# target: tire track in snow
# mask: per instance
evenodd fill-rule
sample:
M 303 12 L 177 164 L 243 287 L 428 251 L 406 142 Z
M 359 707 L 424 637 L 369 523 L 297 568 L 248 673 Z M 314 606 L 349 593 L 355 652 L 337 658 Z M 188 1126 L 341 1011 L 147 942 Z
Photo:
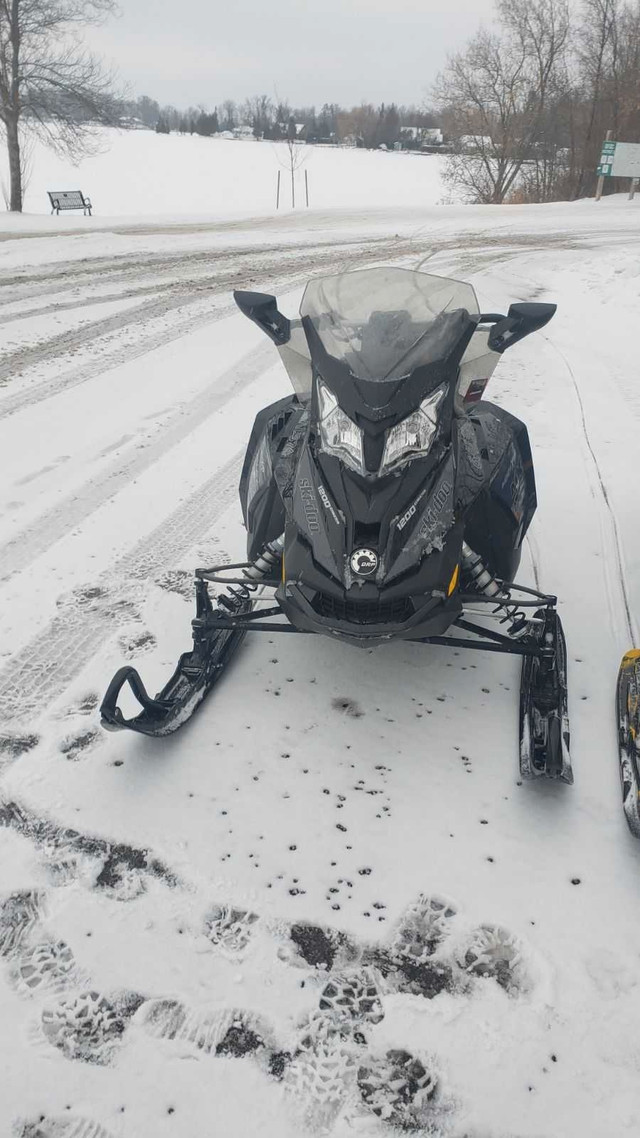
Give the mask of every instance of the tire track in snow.
M 159 328 L 138 337 L 130 345 L 117 344 L 112 350 L 86 362 L 60 376 L 56 376 L 8 396 L 0 402 L 0 420 L 73 388 L 124 364 L 129 363 L 202 327 L 233 315 L 236 310 L 234 305 L 226 305 L 217 309 L 207 308 L 206 312 L 198 315 L 191 314 L 181 321 L 165 329 Z M 43 360 L 46 345 L 43 345 Z
M 310 259 L 306 254 L 296 261 L 270 267 L 264 263 L 252 266 L 250 272 L 243 274 L 235 270 L 211 283 L 204 282 L 191 291 L 163 298 L 87 326 L 77 332 L 67 332 L 30 350 L 30 366 L 35 366 L 83 346 L 88 347 L 104 336 L 132 329 L 144 321 L 159 320 L 170 312 L 202 302 L 205 306 L 202 312 L 188 314 L 167 328 L 159 327 L 126 345 L 118 344 L 113 348 L 65 373 L 31 385 L 3 398 L 0 403 L 0 420 L 100 375 L 115 367 L 131 361 L 215 321 L 236 313 L 235 304 L 212 310 L 202 293 L 214 295 L 242 286 L 289 291 L 306 283 L 314 269 L 336 261 L 336 254 L 344 245 L 330 245 L 331 252 Z M 360 245 L 350 253 L 358 264 L 380 259 L 392 249 L 397 253 L 399 242 L 395 240 L 381 248 L 378 243 L 364 248 Z M 0 367 L 0 385 L 7 380 L 6 360 Z M 74 344 L 73 335 L 80 337 Z M 53 344 L 52 356 L 48 351 Z M 102 330 L 96 333 L 98 324 Z
M 0 581 L 6 582 L 16 573 L 23 570 L 100 507 L 182 441 L 228 403 L 238 393 L 257 379 L 274 362 L 271 344 L 266 344 L 246 355 L 229 368 L 215 381 L 189 403 L 187 408 L 179 407 L 175 409 L 164 426 L 160 437 L 134 452 L 127 458 L 117 458 L 97 477 L 71 493 L 0 547 Z
M 625 619 L 628 645 L 636 643 L 636 638 L 624 566 L 624 560 L 617 518 L 610 499 L 600 465 L 592 444 L 587 424 L 585 409 L 580 390 L 573 370 L 569 361 L 563 352 L 549 336 L 543 334 L 543 338 L 561 358 L 570 377 L 579 410 L 582 435 L 591 460 L 592 467 L 595 473 L 597 485 L 604 505 L 604 512 L 608 518 L 612 539 L 611 544 L 615 554 L 617 580 L 621 596 Z M 606 556 L 603 561 L 606 568 L 607 560 Z
M 7 355 L 0 362 L 0 385 L 4 386 L 17 370 L 23 371 L 41 362 L 44 354 L 49 362 L 84 347 L 96 340 L 115 332 L 119 332 L 131 326 L 156 318 L 166 316 L 172 309 L 182 307 L 201 299 L 200 292 L 188 291 L 179 296 L 155 298 L 131 309 L 99 319 L 81 327 L 65 331 L 43 342 L 37 343 L 30 347 L 22 347 Z
M 141 583 L 167 566 L 175 565 L 185 553 L 206 535 L 235 498 L 244 452 L 240 451 L 183 502 L 149 534 L 99 576 L 84 593 L 77 591 L 68 605 L 15 656 L 0 673 L 0 722 L 7 726 L 41 714 L 69 685 L 120 624 L 130 622 L 135 612 L 130 581 Z

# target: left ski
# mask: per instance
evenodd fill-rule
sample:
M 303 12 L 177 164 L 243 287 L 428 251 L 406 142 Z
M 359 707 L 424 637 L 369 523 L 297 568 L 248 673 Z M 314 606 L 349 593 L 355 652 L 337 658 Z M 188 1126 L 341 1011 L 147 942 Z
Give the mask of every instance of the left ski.
M 207 626 L 207 618 L 219 614 L 223 617 L 229 617 L 229 610 L 214 609 L 209 598 L 205 580 L 196 580 L 196 618 L 193 624 L 193 649 L 182 654 L 171 677 L 155 697 L 149 695 L 137 670 L 131 666 L 125 666 L 117 671 L 110 683 L 100 707 L 101 725 L 109 731 L 127 729 L 150 736 L 166 736 L 176 731 L 190 718 L 220 677 L 245 635 L 245 629 L 212 629 Z M 128 684 L 142 711 L 130 718 L 126 718 L 118 704 L 122 688 Z M 252 606 L 251 599 L 236 600 L 234 607 L 235 614 L 249 612 Z
M 528 780 L 544 777 L 573 784 L 573 776 L 569 747 L 570 741 L 567 688 L 567 658 L 565 637 L 560 619 L 555 608 L 536 612 L 536 618 L 541 623 L 532 625 L 531 635 L 548 653 L 542 657 L 523 656 L 520 699 L 520 777 Z
M 624 813 L 630 831 L 636 839 L 640 837 L 640 650 L 635 649 L 627 652 L 622 659 L 619 670 L 616 693 L 616 707 L 618 732 L 620 773 Z

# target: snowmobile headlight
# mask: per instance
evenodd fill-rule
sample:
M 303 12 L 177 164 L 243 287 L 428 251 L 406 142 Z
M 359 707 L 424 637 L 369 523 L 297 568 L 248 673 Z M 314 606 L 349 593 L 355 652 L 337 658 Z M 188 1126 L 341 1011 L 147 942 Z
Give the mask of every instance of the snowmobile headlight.
M 344 461 L 347 466 L 361 474 L 365 474 L 362 430 L 358 427 L 341 408 L 332 392 L 318 379 L 319 428 L 322 448 L 326 453 L 331 454 Z
M 381 474 L 413 456 L 426 455 L 430 448 L 436 432 L 438 417 L 438 409 L 445 393 L 446 386 L 442 385 L 427 397 L 416 411 L 388 431 L 380 470 Z

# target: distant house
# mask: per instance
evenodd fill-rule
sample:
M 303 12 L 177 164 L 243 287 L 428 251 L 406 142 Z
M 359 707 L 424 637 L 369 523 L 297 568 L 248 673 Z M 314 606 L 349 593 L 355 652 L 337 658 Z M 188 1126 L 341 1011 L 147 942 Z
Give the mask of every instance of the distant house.
M 409 125 L 401 128 L 400 135 L 400 140 L 404 145 L 414 149 L 424 149 L 441 146 L 445 140 L 441 128 L 432 128 L 420 126 L 413 126 Z
M 492 148 L 492 140 L 489 136 L 471 135 L 460 136 L 457 140 L 457 146 L 462 152 L 470 154 L 481 152 Z
M 302 123 L 294 123 L 290 121 L 288 122 L 280 122 L 277 124 L 278 132 L 283 139 L 292 138 L 296 141 L 306 141 L 308 134 L 308 128 L 306 124 Z
M 120 119 L 120 125 L 125 129 L 130 129 L 145 130 L 152 129 L 139 118 L 135 116 L 125 116 Z
M 237 139 L 253 139 L 254 137 L 253 127 L 248 124 L 243 124 L 233 129 L 233 137 Z

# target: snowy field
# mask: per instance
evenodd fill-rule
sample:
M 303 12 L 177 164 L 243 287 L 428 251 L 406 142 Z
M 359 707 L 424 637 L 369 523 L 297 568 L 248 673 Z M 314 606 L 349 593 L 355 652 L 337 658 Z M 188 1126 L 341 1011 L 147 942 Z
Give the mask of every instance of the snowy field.
M 281 173 L 280 211 L 291 209 L 291 181 L 289 152 L 285 143 L 244 141 L 173 134 L 167 136 L 148 131 L 119 131 L 102 128 L 95 131 L 93 153 L 75 166 L 36 142 L 27 144 L 28 168 L 25 210 L 39 215 L 51 212 L 47 191 L 79 189 L 92 200 L 95 217 L 171 214 L 262 215 L 276 210 L 277 172 Z M 442 160 L 439 156 L 300 145 L 296 150 L 295 194 L 297 207 L 305 207 L 305 171 L 307 176 L 310 206 L 317 209 L 354 208 L 369 210 L 392 203 L 396 207 L 436 205 L 446 194 L 441 182 Z M 5 153 L 0 154 L 0 181 L 6 196 L 7 174 Z M 83 219 L 81 214 L 69 213 L 63 221 Z
M 640 597 L 638 310 L 640 306 L 640 206 L 623 200 L 523 208 L 405 207 L 328 209 L 260 220 L 155 222 L 136 198 L 137 221 L 26 218 L 2 223 L 0 251 L 0 603 L 3 631 L 0 646 L 0 1134 L 47 1138 L 300 1138 L 309 1133 L 390 1138 L 408 1117 L 391 1090 L 409 1052 L 414 1090 L 429 1070 L 439 1085 L 418 1132 L 441 1138 L 633 1138 L 640 1133 L 640 845 L 628 835 L 620 801 L 612 694 L 620 655 L 637 637 Z M 511 300 L 557 300 L 558 317 L 507 355 L 490 384 L 489 396 L 527 421 L 533 448 L 539 499 L 521 578 L 558 594 L 568 641 L 574 787 L 521 785 L 517 773 L 518 661 L 406 644 L 364 652 L 322 639 L 249 637 L 227 675 L 182 735 L 157 742 L 100 730 L 95 707 L 116 666 L 133 660 L 155 691 L 189 642 L 193 566 L 244 556 L 236 482 L 254 413 L 288 389 L 274 349 L 232 306 L 233 286 L 273 290 L 291 314 L 310 275 L 377 263 L 408 265 L 470 280 L 485 310 L 505 310 Z M 497 979 L 476 974 L 477 953 L 496 937 L 512 945 L 511 966 Z M 428 942 L 414 971 L 383 973 L 420 936 Z M 135 212 L 115 184 L 108 212 Z

